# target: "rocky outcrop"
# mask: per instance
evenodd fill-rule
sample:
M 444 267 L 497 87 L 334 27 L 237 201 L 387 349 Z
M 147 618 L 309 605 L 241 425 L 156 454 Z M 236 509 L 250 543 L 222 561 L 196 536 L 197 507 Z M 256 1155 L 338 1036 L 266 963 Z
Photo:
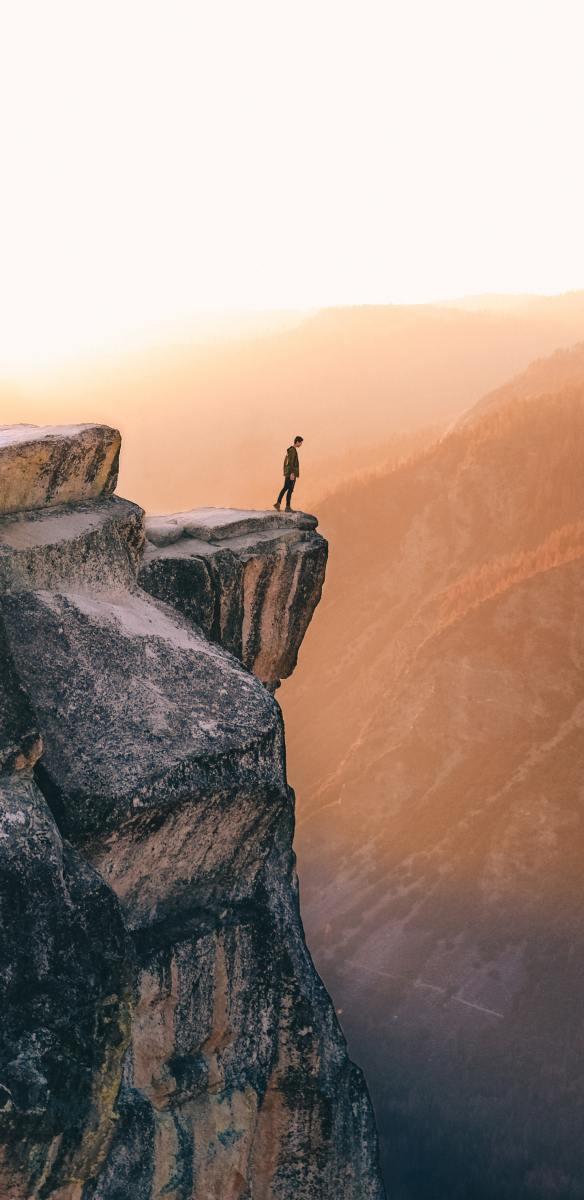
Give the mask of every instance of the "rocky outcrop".
M 381 1193 L 371 1108 L 361 1074 L 349 1061 L 334 1011 L 307 952 L 300 919 L 292 843 L 294 798 L 286 779 L 281 710 L 249 666 L 270 686 L 290 670 L 322 585 L 327 547 L 311 518 L 209 511 L 189 514 L 174 542 L 143 547 L 143 515 L 136 506 L 111 496 L 110 474 L 101 495 L 35 512 L 23 511 L 0 518 L 0 584 L 2 679 L 0 694 L 0 799 L 4 807 L 0 857 L 4 1031 L 0 1060 L 0 1194 L 20 1200 L 277 1200 L 378 1200 Z
M 223 645 L 272 690 L 294 670 L 298 651 L 321 594 L 327 551 L 326 541 L 316 532 L 316 519 L 303 513 L 247 512 L 236 510 L 200 509 L 164 518 L 151 518 L 146 524 L 147 546 L 140 574 L 140 585 L 153 595 L 172 604 L 203 629 L 205 636 Z
M 133 587 L 144 541 L 143 511 L 137 506 L 114 496 L 94 502 L 57 506 L 51 509 L 12 514 L 2 519 L 0 542 L 0 590 L 13 593 L 44 589 L 61 589 L 66 586 L 88 590 L 103 589 L 106 584 L 111 589 Z
M 90 425 L 43 427 L 21 425 L 17 426 L 0 426 L 0 514 L 87 500 L 113 492 L 116 486 L 121 439 L 118 432 L 106 426 Z

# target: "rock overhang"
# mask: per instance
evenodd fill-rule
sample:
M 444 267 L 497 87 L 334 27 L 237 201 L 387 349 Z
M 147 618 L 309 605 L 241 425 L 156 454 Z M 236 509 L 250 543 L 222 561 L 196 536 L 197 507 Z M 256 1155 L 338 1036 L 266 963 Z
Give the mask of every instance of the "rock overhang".
M 328 549 L 327 542 L 317 531 L 317 517 L 301 512 L 287 513 L 257 510 L 194 509 L 189 512 L 146 519 L 146 547 L 138 579 L 142 588 L 175 607 L 203 630 L 206 635 L 228 649 L 272 691 L 294 669 L 300 645 L 322 592 Z

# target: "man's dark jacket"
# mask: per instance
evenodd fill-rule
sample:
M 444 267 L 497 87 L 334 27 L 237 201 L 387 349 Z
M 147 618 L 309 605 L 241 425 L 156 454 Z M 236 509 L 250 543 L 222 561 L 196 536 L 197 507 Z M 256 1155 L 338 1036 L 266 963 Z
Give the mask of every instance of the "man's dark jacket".
M 289 477 L 292 473 L 297 479 L 299 476 L 299 459 L 296 447 L 293 445 L 288 448 L 284 462 L 283 471 L 285 477 Z

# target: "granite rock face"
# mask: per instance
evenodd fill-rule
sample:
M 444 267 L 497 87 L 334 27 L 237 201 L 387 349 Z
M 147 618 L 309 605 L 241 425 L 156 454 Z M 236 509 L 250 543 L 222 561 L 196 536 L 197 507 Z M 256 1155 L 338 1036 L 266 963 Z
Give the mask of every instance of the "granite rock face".
M 98 1170 L 115 1129 L 115 1107 L 130 1030 L 130 996 L 133 950 L 116 897 L 97 872 L 62 839 L 57 823 L 31 773 L 43 749 L 38 726 L 9 650 L 4 627 L 0 627 L 0 1009 L 0 1194 L 8 1200 L 30 1200 L 43 1196 L 74 1197 L 80 1195 L 82 1179 Z
M 41 753 L 42 745 L 38 725 L 27 695 L 20 682 L 8 644 L 3 624 L 0 624 L 0 773 L 21 770 L 26 767 L 33 767 Z
M 0 591 L 21 592 L 70 586 L 86 589 L 122 588 L 133 587 L 144 541 L 143 512 L 138 506 L 113 496 L 96 502 L 86 502 L 75 505 L 60 505 L 50 509 L 11 514 L 0 518 Z
M 37 509 L 64 503 L 77 502 L 111 494 L 116 486 L 121 439 L 118 432 L 105 426 L 89 425 L 46 427 L 20 425 L 16 426 L 0 426 L 0 513 Z
M 316 531 L 317 519 L 304 513 L 246 512 L 235 510 L 199 509 L 169 517 L 149 519 L 146 524 L 147 543 L 139 582 L 145 590 L 174 606 L 202 629 L 206 636 L 224 646 L 272 690 L 294 670 L 299 649 L 321 594 L 327 555 L 327 543 Z
M 283 718 L 267 687 L 290 671 L 322 586 L 327 547 L 310 518 L 204 510 L 166 521 L 179 530 L 173 543 L 144 545 L 143 514 L 136 506 L 107 495 L 0 517 L 0 896 L 2 924 L 0 986 L 5 1017 L 0 1045 L 0 1195 L 18 1200 L 381 1200 L 372 1111 L 361 1073 L 350 1063 L 333 1008 L 306 949 L 300 917 L 293 852 L 294 796 L 286 781 Z M 31 452 L 30 495 L 38 497 L 44 458 Z

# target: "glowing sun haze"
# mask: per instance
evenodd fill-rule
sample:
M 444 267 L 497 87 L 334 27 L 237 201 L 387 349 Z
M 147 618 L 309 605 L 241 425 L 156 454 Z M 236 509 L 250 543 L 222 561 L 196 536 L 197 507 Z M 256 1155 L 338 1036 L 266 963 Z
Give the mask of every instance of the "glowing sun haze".
M 30 369 L 189 321 L 200 311 L 311 308 L 323 305 L 421 301 L 487 291 L 556 292 L 584 286 L 582 133 L 584 10 L 579 0 L 231 0 L 50 0 L 0 0 L 0 92 L 2 175 L 0 202 L 0 367 L 6 372 Z

